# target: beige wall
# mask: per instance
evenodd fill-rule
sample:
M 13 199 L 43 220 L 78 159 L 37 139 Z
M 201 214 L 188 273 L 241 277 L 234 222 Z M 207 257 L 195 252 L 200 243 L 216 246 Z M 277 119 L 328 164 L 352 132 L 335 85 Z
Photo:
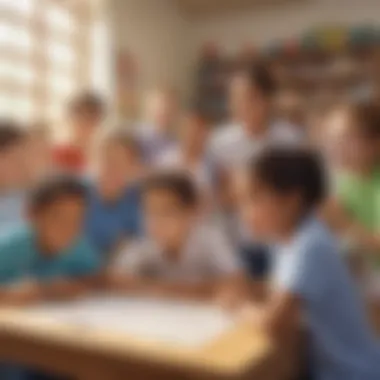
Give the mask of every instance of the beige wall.
M 188 74 L 190 70 L 188 56 L 189 52 L 188 45 L 188 23 L 173 5 L 170 0 L 110 0 L 109 17 L 114 51 L 120 48 L 125 48 L 132 52 L 137 60 L 139 68 L 139 87 L 142 95 L 146 89 L 164 83 L 176 86 L 184 95 L 187 89 Z
M 252 42 L 259 46 L 277 38 L 290 37 L 301 33 L 317 25 L 333 23 L 352 24 L 360 22 L 379 22 L 380 10 L 380 0 L 312 0 L 274 7 L 266 7 L 256 10 L 237 12 L 193 20 L 185 19 L 171 0 L 108 0 L 108 19 L 110 30 L 111 52 L 124 47 L 135 55 L 139 64 L 140 94 L 143 95 L 145 90 L 161 83 L 168 83 L 176 86 L 185 99 L 191 93 L 195 66 L 200 48 L 205 41 L 215 40 L 228 52 L 235 52 L 244 42 Z

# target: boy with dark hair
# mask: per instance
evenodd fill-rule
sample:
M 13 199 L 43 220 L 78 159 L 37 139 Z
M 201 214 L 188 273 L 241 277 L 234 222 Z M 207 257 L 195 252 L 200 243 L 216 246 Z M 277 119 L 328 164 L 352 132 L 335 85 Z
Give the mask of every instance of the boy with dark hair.
M 9 229 L 21 223 L 23 218 L 24 188 L 27 181 L 25 146 L 26 136 L 22 129 L 16 124 L 9 120 L 0 120 L 0 235 Z
M 122 252 L 111 269 L 111 280 L 125 288 L 133 291 L 167 296 L 190 297 L 211 297 L 224 286 L 235 286 L 241 277 L 234 252 L 221 232 L 214 227 L 201 222 L 199 212 L 199 198 L 197 189 L 190 177 L 184 172 L 161 172 L 147 179 L 143 192 L 143 202 L 146 236 L 142 241 Z
M 81 173 L 87 169 L 88 153 L 88 147 L 91 146 L 94 135 L 99 128 L 106 114 L 106 109 L 103 99 L 96 94 L 91 92 L 86 92 L 76 95 L 69 103 L 68 108 L 69 138 L 65 144 L 59 145 L 53 150 L 53 159 L 57 169 L 70 173 Z
M 259 306 L 255 305 L 247 306 L 243 312 L 244 317 L 264 328 L 273 335 L 278 337 L 286 335 L 300 325 L 302 316 L 310 337 L 313 378 L 318 379 L 344 380 L 359 379 L 374 380 L 380 377 L 380 349 L 368 324 L 364 309 L 357 294 L 349 273 L 340 256 L 337 242 L 327 228 L 315 218 L 315 212 L 326 196 L 326 176 L 318 156 L 306 149 L 270 148 L 262 152 L 251 164 L 247 174 L 246 191 L 245 196 L 241 199 L 243 214 L 248 225 L 256 237 L 274 246 L 274 259 L 271 277 L 271 294 L 265 305 Z
M 140 192 L 140 182 L 144 173 L 141 149 L 134 135 L 123 129 L 114 129 L 101 136 L 96 147 L 94 175 L 89 190 L 89 201 L 86 219 L 86 228 L 87 236 L 99 250 L 108 260 L 127 240 L 135 238 L 140 234 L 141 227 Z
M 101 263 L 99 257 L 93 249 L 82 237 L 82 224 L 86 206 L 86 191 L 84 186 L 76 180 L 69 177 L 52 177 L 38 184 L 29 197 L 27 208 L 28 222 L 23 226 L 0 237 L 0 304 L 15 304 L 32 301 L 42 298 L 55 298 L 73 296 L 87 289 L 87 282 L 99 271 Z
M 255 64 L 238 68 L 233 74 L 229 84 L 229 101 L 231 120 L 227 126 L 222 126 L 215 132 L 210 144 L 210 156 L 215 167 L 217 188 L 217 198 L 221 207 L 220 218 L 225 227 L 227 233 L 239 251 L 250 273 L 261 281 L 266 275 L 270 264 L 269 259 L 268 249 L 247 234 L 243 227 L 237 222 L 235 188 L 235 173 L 246 164 L 251 156 L 256 154 L 264 145 L 297 145 L 303 139 L 297 127 L 292 126 L 282 120 L 278 120 L 275 115 L 274 104 L 274 96 L 276 92 L 276 84 L 271 72 L 263 63 L 259 62 Z
M 230 124 L 216 132 L 212 142 L 211 149 L 219 166 L 225 168 L 240 166 L 246 162 L 252 154 L 264 144 L 271 143 L 292 143 L 301 141 L 301 136 L 295 128 L 283 121 L 275 120 L 274 115 L 274 97 L 276 93 L 276 83 L 268 68 L 259 63 L 237 69 L 232 76 L 229 87 L 229 96 L 231 120 Z

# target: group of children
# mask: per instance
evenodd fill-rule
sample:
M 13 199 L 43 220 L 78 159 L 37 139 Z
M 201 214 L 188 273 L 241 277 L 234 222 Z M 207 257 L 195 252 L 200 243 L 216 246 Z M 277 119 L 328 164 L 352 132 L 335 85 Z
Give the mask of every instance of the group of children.
M 153 296 L 217 300 L 237 315 L 261 326 L 278 339 L 302 326 L 307 329 L 311 360 L 310 371 L 316 380 L 374 380 L 380 378 L 380 349 L 366 319 L 364 283 L 366 290 L 375 282 L 380 252 L 380 110 L 369 101 L 351 101 L 327 111 L 321 120 L 319 138 L 310 138 L 315 132 L 285 120 L 279 120 L 272 103 L 277 89 L 270 74 L 262 64 L 237 70 L 230 82 L 230 120 L 227 125 L 213 128 L 206 109 L 200 104 L 191 105 L 181 116 L 173 91 L 155 92 L 149 100 L 147 120 L 134 126 L 113 129 L 101 127 L 107 108 L 95 94 L 83 94 L 70 102 L 67 118 L 70 137 L 64 144 L 54 145 L 43 126 L 34 126 L 23 130 L 9 121 L 0 121 L 0 305 L 19 305 L 49 299 L 66 299 L 100 289 Z M 268 284 L 266 295 L 258 302 L 257 285 Z M 24 377 L 38 376 L 25 371 Z M 8 367 L 8 376 L 16 373 Z

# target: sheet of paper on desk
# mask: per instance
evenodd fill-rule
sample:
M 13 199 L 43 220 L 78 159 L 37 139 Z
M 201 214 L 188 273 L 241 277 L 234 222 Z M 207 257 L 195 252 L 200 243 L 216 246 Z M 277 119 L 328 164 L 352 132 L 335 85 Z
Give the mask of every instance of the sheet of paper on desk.
M 199 346 L 217 337 L 233 326 L 233 320 L 219 309 L 209 305 L 194 303 L 126 297 L 114 297 L 104 296 L 102 297 L 94 297 L 74 302 L 64 303 L 47 304 L 31 308 L 29 312 L 38 314 L 52 321 L 86 328 L 103 329 L 140 338 L 177 344 L 184 346 Z

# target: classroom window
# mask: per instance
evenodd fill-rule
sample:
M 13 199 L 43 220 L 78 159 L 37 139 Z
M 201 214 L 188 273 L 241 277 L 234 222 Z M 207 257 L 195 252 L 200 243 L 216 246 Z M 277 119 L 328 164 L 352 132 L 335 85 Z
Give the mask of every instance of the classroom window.
M 29 121 L 31 117 L 50 121 L 56 121 L 69 96 L 80 89 L 89 87 L 92 79 L 89 75 L 92 70 L 91 48 L 93 28 L 93 0 L 0 0 L 0 116 L 16 118 Z

